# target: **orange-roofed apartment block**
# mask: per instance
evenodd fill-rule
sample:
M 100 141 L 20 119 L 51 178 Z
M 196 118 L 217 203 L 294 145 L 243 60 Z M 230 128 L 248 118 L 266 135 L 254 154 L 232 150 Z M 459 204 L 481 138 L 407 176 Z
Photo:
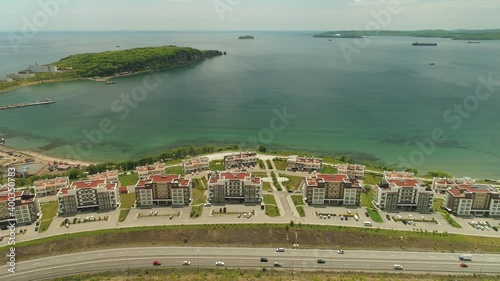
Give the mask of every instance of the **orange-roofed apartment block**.
M 476 216 L 500 216 L 500 192 L 496 191 L 492 186 L 479 184 L 475 185 L 461 184 L 455 184 L 450 186 L 446 192 L 446 197 L 444 203 L 444 207 L 450 212 L 456 215 L 463 216 L 475 215 Z
M 117 183 L 108 183 L 104 178 L 103 180 L 83 181 L 75 181 L 68 187 L 60 189 L 57 195 L 59 207 L 59 214 L 64 215 L 69 214 L 73 214 L 84 211 L 94 211 L 111 210 L 117 208 L 120 203 L 119 191 Z
M 432 211 L 433 209 L 432 203 L 434 194 L 432 189 L 414 178 L 414 173 L 402 172 L 386 171 L 382 180 L 378 185 L 375 190 L 374 200 L 376 205 L 383 210 L 397 210 L 420 211 Z
M 308 176 L 302 184 L 303 195 L 306 203 L 316 205 L 321 205 L 325 204 L 330 205 L 349 205 L 351 206 L 360 205 L 361 186 L 356 179 L 350 179 L 347 175 L 339 174 L 316 174 L 311 176 Z
M 192 199 L 192 181 L 178 175 L 167 175 L 163 174 L 161 175 L 151 175 L 146 179 L 138 181 L 135 187 L 136 193 L 136 207 L 140 207 L 165 206 L 169 205 L 176 206 L 180 206 L 189 205 Z
M 208 183 L 209 187 L 209 193 L 208 200 L 212 203 L 223 203 L 227 202 L 236 203 L 260 203 L 262 200 L 262 182 L 260 177 L 254 177 L 248 172 L 234 172 L 227 171 L 223 172 L 214 172 L 210 174 Z

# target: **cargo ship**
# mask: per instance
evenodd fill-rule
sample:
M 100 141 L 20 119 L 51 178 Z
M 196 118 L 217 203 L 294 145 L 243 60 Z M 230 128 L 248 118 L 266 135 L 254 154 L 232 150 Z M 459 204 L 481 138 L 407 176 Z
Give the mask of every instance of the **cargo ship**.
M 422 43 L 416 42 L 411 45 L 415 46 L 437 46 L 437 43 Z

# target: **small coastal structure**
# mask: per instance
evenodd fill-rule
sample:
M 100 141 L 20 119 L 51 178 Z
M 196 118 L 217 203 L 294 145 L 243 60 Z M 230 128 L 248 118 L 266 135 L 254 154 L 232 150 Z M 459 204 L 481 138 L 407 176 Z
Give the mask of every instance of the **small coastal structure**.
M 302 184 L 304 200 L 307 204 L 318 205 L 341 205 L 360 206 L 360 198 L 362 187 L 356 179 L 351 178 L 344 174 L 314 174 L 314 175 L 306 177 Z
M 296 171 L 306 171 L 310 172 L 315 171 L 320 171 L 322 166 L 322 160 L 321 158 L 309 157 L 311 158 L 304 157 L 300 157 L 297 155 L 291 155 L 287 157 L 287 170 Z
M 260 177 L 255 177 L 249 172 L 233 172 L 229 171 L 221 172 L 216 171 L 209 174 L 208 178 L 209 178 L 208 182 L 209 188 L 208 201 L 212 203 L 223 203 L 227 202 L 232 203 L 260 203 L 262 200 L 262 181 Z
M 9 74 L 8 77 L 13 79 L 16 80 L 26 79 L 35 77 L 35 74 L 33 73 L 20 73 L 20 72 L 16 74 Z
M 241 36 L 237 38 L 239 39 L 255 39 L 253 36 L 249 35 L 244 35 L 246 36 Z
M 192 158 L 188 160 L 183 160 L 182 163 L 184 174 L 194 173 L 202 171 L 209 170 L 209 157 L 195 157 L 197 158 Z
M 4 77 L 6 78 L 0 78 L 0 82 L 8 83 L 13 82 L 13 78 L 9 77 Z
M 167 205 L 180 206 L 189 205 L 192 200 L 192 183 L 191 179 L 187 179 L 179 175 L 163 174 L 151 175 L 146 179 L 138 181 L 135 186 L 136 196 L 136 207 L 169 206 Z
M 38 66 L 38 64 L 34 65 L 36 66 L 30 65 L 26 70 L 32 73 L 41 73 L 56 72 L 58 71 L 58 67 L 53 65 L 44 65 Z
M 366 166 L 365 165 L 351 164 L 338 164 L 337 166 L 338 174 L 343 174 L 349 176 L 349 178 L 358 179 L 364 179 L 365 170 Z

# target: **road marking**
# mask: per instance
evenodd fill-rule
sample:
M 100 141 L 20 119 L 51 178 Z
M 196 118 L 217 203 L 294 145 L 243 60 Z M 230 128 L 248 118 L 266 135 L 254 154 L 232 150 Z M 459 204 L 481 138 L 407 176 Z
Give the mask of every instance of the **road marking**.
M 41 264 L 39 263 L 35 263 L 34 266 Z

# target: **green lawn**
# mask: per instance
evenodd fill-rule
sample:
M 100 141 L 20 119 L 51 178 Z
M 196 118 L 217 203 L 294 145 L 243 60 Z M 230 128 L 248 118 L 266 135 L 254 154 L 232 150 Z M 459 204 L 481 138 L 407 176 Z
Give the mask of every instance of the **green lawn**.
M 286 170 L 287 166 L 287 159 L 285 158 L 275 158 L 274 160 L 273 158 L 274 166 L 275 164 L 277 170 L 284 171 Z
M 374 208 L 372 201 L 373 201 L 374 197 L 374 190 L 375 189 L 371 188 L 369 193 L 368 194 L 364 192 L 361 193 L 360 202 L 361 200 L 361 205 L 365 207 Z
M 332 166 L 326 165 L 322 165 L 322 167 L 320 173 L 327 174 L 337 174 L 337 168 L 336 168 Z
M 193 196 L 193 200 L 192 204 L 194 205 L 203 204 L 206 202 L 206 197 L 204 194 L 204 190 L 199 189 L 195 188 L 192 189 Z
M 287 189 L 291 189 L 293 191 L 297 190 L 304 177 L 294 176 L 289 175 L 279 174 L 279 177 L 284 177 L 289 179 L 288 181 L 284 182 L 283 183 Z
M 264 196 L 264 203 L 267 204 L 276 205 L 276 203 L 274 195 L 266 194 Z
M 364 182 L 366 184 L 376 185 L 377 184 L 382 180 L 382 176 L 377 174 L 365 173 Z
M 224 165 L 224 161 L 222 160 L 214 160 L 209 162 L 209 169 L 213 171 L 224 171 L 226 170 Z
M 136 172 L 131 172 L 131 174 L 129 175 L 119 175 L 119 181 L 121 186 L 125 186 L 134 185 L 136 184 L 138 180 L 138 176 Z
M 127 217 L 130 210 L 130 208 L 126 208 L 128 209 L 121 209 L 119 215 L 119 220 L 117 221 L 122 222 L 127 218 L 125 217 Z
M 271 184 L 268 182 L 263 182 L 263 191 L 273 190 L 272 189 Z
M 295 206 L 306 205 L 303 200 L 303 196 L 301 195 L 292 195 L 291 198 Z
M 266 168 L 263 160 L 259 159 L 256 161 L 258 161 L 258 165 L 260 169 L 265 169 Z
M 265 205 L 265 213 L 270 217 L 275 217 L 280 216 L 280 213 L 278 207 L 273 205 Z
M 268 177 L 267 173 L 265 172 L 252 172 L 253 177 L 254 176 L 261 177 Z
M 136 194 L 134 193 L 130 193 L 126 194 L 120 194 L 120 199 L 121 203 L 120 207 L 123 209 L 125 209 L 133 207 L 135 203 L 136 198 Z
M 183 167 L 181 166 L 175 166 L 171 167 L 167 167 L 165 171 L 166 174 L 177 174 L 182 175 L 184 174 L 183 169 Z
M 301 217 L 305 217 L 305 213 L 304 208 L 303 206 L 298 206 L 296 207 L 297 211 Z
M 52 202 L 42 203 L 40 204 L 41 210 L 43 214 L 42 213 L 41 223 L 39 229 L 39 233 L 46 231 L 49 227 L 54 217 L 56 217 L 58 209 L 58 202 L 56 201 L 50 201 Z
M 196 218 L 200 216 L 201 216 L 203 209 L 203 205 L 198 205 L 200 206 L 194 206 L 191 208 L 190 217 L 195 218 Z
M 377 210 L 373 209 L 367 208 L 367 212 L 369 213 L 370 217 L 374 222 L 383 223 L 383 219 L 382 218 L 378 212 Z

